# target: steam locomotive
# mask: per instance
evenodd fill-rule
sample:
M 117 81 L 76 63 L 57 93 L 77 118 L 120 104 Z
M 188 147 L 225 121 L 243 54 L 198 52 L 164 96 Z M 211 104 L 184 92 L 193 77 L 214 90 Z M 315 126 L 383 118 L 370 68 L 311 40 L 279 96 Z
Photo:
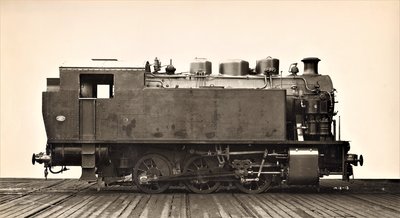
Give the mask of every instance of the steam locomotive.
M 331 175 L 340 175 L 347 181 L 353 174 L 352 166 L 363 165 L 363 155 L 349 154 L 350 142 L 340 140 L 340 123 L 336 127 L 335 93 L 330 76 L 318 74 L 318 58 L 303 58 L 304 71 L 301 76 L 296 62 L 289 67 L 289 75 L 283 76 L 279 69 L 279 59 L 269 57 L 257 61 L 255 69 L 249 69 L 249 62 L 242 60 L 228 60 L 219 64 L 219 75 L 212 74 L 212 63 L 204 58 L 197 58 L 191 63 L 189 72 L 177 73 L 172 63 L 165 66 L 156 58 L 151 65 L 148 61 L 144 67 L 112 66 L 119 61 L 112 59 L 91 59 L 102 66 L 88 67 L 60 67 L 60 78 L 47 78 L 47 89 L 42 96 L 43 117 L 48 140 L 45 152 L 32 155 L 32 163 L 44 163 L 46 179 L 48 172 L 59 173 L 67 170 L 66 166 L 80 166 L 82 170 L 81 180 L 110 184 L 128 178 L 144 193 L 161 193 L 173 185 L 185 185 L 191 191 L 197 193 L 210 193 L 227 184 L 234 185 L 244 193 L 260 193 L 277 184 L 318 186 L 320 177 Z

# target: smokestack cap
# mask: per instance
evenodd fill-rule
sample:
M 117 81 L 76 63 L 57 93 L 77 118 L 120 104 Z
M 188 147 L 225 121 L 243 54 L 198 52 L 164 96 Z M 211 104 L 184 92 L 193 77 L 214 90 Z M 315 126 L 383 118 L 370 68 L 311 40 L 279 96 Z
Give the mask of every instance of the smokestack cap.
M 302 59 L 302 62 L 305 62 L 303 63 L 308 62 L 317 62 L 321 61 L 319 58 L 315 57 L 309 57 Z
M 318 75 L 318 63 L 320 60 L 319 58 L 313 57 L 307 57 L 309 58 L 305 58 L 301 61 L 304 63 L 304 71 L 303 75 Z

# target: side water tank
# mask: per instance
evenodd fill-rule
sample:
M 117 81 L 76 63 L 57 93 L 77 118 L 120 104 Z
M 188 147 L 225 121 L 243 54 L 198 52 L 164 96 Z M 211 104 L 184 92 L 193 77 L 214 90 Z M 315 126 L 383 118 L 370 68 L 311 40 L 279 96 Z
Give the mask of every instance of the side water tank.
M 212 63 L 206 59 L 204 58 L 195 58 L 190 64 L 190 73 L 193 74 L 203 73 L 208 75 L 212 73 Z
M 258 60 L 256 63 L 256 73 L 259 74 L 263 74 L 278 75 L 279 73 L 279 59 L 274 58 L 270 57 L 265 58 L 267 59 Z
M 219 66 L 219 73 L 225 75 L 236 76 L 240 76 L 247 75 L 249 72 L 249 62 L 243 60 L 237 59 L 232 59 L 234 60 L 229 60 L 221 62 Z

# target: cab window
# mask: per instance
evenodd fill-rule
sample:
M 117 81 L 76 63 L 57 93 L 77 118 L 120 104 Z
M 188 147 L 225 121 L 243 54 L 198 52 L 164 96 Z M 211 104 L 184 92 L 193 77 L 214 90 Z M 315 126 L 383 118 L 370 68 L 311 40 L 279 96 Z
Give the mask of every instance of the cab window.
M 80 98 L 113 98 L 114 96 L 114 78 L 113 74 L 81 74 L 80 77 Z

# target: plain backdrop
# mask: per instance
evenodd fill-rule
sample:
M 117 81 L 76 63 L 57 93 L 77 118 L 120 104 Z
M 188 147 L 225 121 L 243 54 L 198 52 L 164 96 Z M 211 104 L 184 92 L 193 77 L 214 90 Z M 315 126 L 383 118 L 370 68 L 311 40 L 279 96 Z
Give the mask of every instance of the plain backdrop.
M 337 90 L 338 110 L 341 120 L 341 131 L 342 139 L 351 141 L 351 152 L 365 155 L 365 166 L 355 168 L 355 178 L 400 178 L 399 145 L 399 14 L 399 1 L 188 1 L 1 1 L 1 122 L 0 177 L 43 177 L 43 167 L 39 165 L 31 166 L 31 154 L 45 150 L 46 136 L 41 113 L 41 92 L 46 90 L 46 77 L 59 77 L 58 67 L 67 63 L 88 61 L 92 58 L 117 58 L 132 65 L 141 66 L 157 57 L 166 64 L 171 57 L 178 71 L 187 71 L 191 60 L 196 57 L 205 57 L 213 62 L 213 71 L 217 72 L 219 61 L 234 58 L 247 60 L 253 68 L 256 60 L 270 56 L 280 59 L 281 68 L 286 74 L 290 64 L 306 57 L 314 56 L 321 58 L 319 73 L 330 75 Z M 57 177 L 79 177 L 81 168 L 76 168 Z

